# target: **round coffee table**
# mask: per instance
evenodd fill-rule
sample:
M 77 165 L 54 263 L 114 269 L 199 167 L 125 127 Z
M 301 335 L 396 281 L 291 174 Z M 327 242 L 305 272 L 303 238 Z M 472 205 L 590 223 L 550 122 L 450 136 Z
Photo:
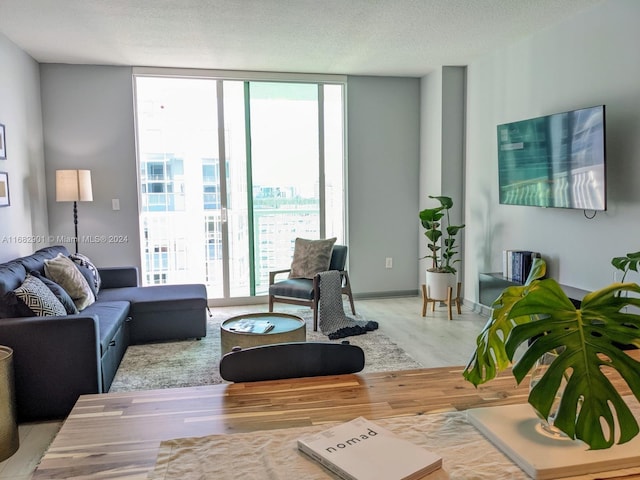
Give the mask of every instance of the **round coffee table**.
M 226 320 L 221 324 L 221 354 L 223 355 L 229 352 L 236 346 L 243 348 L 276 343 L 306 341 L 306 325 L 304 320 L 298 316 L 281 313 L 266 312 L 246 314 L 233 317 Z

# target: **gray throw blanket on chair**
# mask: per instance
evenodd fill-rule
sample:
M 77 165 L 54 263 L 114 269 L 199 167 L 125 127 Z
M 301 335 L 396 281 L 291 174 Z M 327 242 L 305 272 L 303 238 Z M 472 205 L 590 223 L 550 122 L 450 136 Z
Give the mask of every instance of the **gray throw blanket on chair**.
M 343 306 L 342 293 L 342 279 L 339 271 L 332 270 L 319 273 L 319 286 L 318 319 L 320 330 L 331 339 L 337 339 L 355 335 L 359 335 L 378 328 L 378 323 L 374 321 L 361 321 L 353 319 L 345 315 Z

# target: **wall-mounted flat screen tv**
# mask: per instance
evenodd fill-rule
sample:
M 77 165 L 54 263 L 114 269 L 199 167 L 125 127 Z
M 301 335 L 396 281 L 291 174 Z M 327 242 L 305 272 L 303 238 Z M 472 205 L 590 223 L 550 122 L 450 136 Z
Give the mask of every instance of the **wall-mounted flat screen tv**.
M 605 126 L 605 105 L 582 109 L 498 125 L 497 130 L 499 175 L 499 200 L 501 204 L 567 208 L 602 211 L 606 209 Z

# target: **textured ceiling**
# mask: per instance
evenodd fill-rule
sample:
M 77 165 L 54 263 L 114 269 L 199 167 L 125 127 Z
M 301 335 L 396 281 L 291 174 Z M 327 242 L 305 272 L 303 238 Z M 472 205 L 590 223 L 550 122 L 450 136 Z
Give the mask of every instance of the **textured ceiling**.
M 465 65 L 487 52 L 543 29 L 594 5 L 603 0 L 0 0 L 0 32 L 41 63 L 98 64 L 340 74 L 421 76 L 443 65 Z

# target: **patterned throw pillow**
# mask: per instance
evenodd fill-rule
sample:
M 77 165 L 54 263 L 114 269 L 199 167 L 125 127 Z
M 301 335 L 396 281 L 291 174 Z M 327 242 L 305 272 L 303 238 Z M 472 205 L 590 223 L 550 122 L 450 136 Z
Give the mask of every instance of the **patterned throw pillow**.
M 291 266 L 291 271 L 288 278 L 312 278 L 319 272 L 328 270 L 330 263 L 333 246 L 336 241 L 336 238 L 325 239 L 321 240 L 312 240 L 296 238 L 295 243 L 293 260 Z
M 69 295 L 73 300 L 78 310 L 80 311 L 95 302 L 95 297 L 92 291 L 84 277 L 72 260 L 71 260 L 60 252 L 55 258 L 44 260 L 45 276 L 61 286 Z
M 63 305 L 42 281 L 28 273 L 22 285 L 14 290 L 16 297 L 22 301 L 28 309 L 32 312 L 34 316 L 65 316 L 67 312 Z
M 86 256 L 80 253 L 75 253 L 70 255 L 71 260 L 78 265 L 87 268 L 90 272 L 92 276 L 94 294 L 98 295 L 97 294 L 101 287 L 101 278 L 98 269 L 90 259 Z

